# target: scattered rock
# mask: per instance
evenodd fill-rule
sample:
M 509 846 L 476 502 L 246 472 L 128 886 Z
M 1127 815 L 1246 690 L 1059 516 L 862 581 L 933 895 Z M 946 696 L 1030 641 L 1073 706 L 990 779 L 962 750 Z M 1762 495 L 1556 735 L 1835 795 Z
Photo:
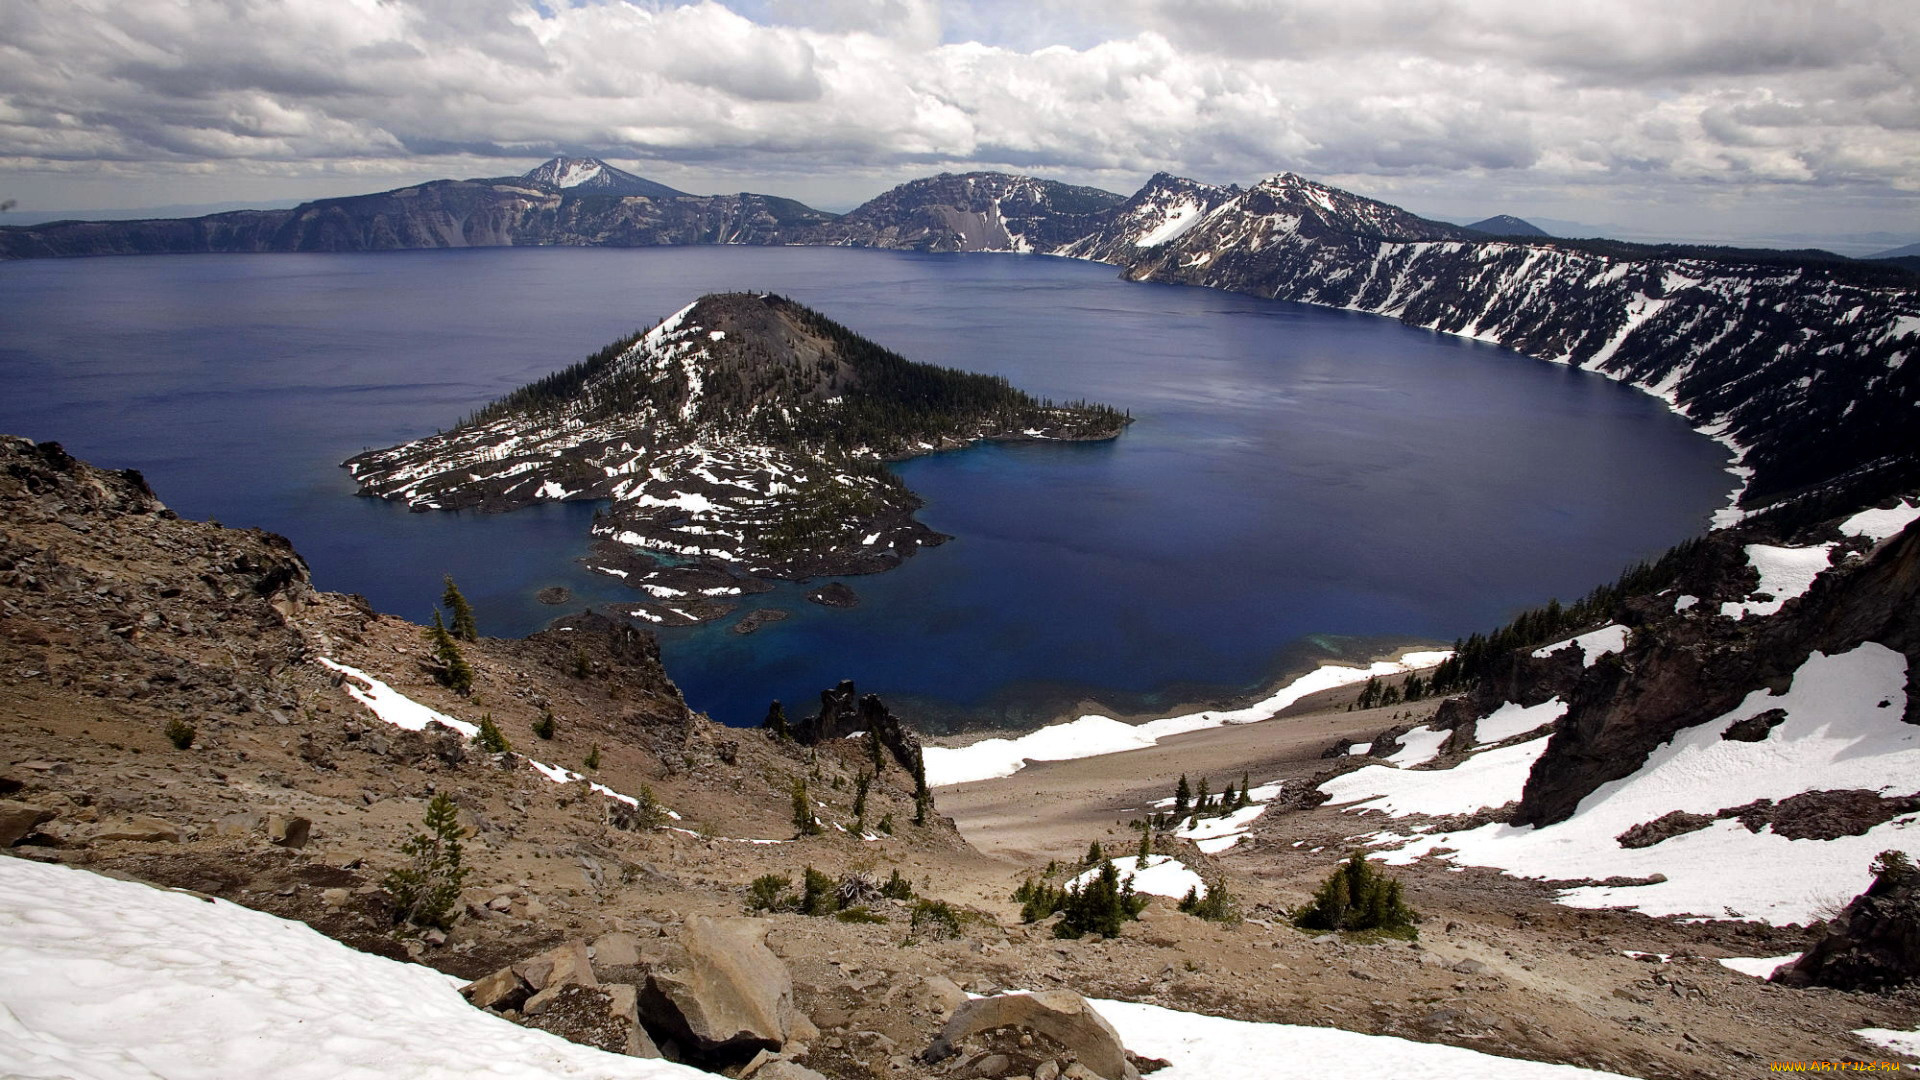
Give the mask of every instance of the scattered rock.
M 35 805 L 9 800 L 0 801 L 0 847 L 11 847 L 33 832 L 38 826 L 52 819 L 56 814 L 52 811 Z
M 957 1009 L 923 1056 L 930 1063 L 947 1059 L 958 1052 L 957 1044 L 968 1037 L 1001 1028 L 1024 1029 L 1054 1039 L 1073 1052 L 1079 1063 L 1104 1080 L 1138 1080 L 1139 1073 L 1127 1059 L 1117 1032 L 1076 992 L 1057 990 L 1030 994 L 1010 994 L 974 999 Z M 1062 1074 L 1071 1076 L 1071 1065 Z
M 247 812 L 227 815 L 217 820 L 214 825 L 214 833 L 221 836 L 246 836 L 260 830 L 264 823 L 264 816 L 258 813 Z
M 767 923 L 759 919 L 694 917 L 690 916 L 673 942 L 666 962 L 651 972 L 640 998 L 641 1015 L 650 1030 L 679 1047 L 683 1056 L 692 1063 L 743 1063 L 760 1049 L 779 1050 L 788 1041 L 818 1034 L 794 1006 L 791 973 L 766 945 Z
M 497 971 L 463 987 L 460 992 L 477 1007 L 497 1011 L 516 1009 L 528 1015 L 537 1015 L 558 998 L 560 990 L 570 985 L 598 989 L 585 942 L 577 939 Z
M 1712 824 L 1715 819 L 1711 816 L 1675 810 L 1657 819 L 1632 826 L 1617 836 L 1616 841 L 1623 848 L 1634 849 L 1650 847 L 1672 837 L 1703 829 Z
M 141 815 L 104 820 L 92 830 L 89 837 L 93 841 L 119 841 L 165 843 L 179 843 L 183 838 L 183 832 L 180 827 L 157 817 Z
M 311 830 L 311 820 L 300 816 L 276 814 L 268 815 L 266 826 L 267 839 L 274 845 L 291 848 L 304 848 L 309 841 Z
M 829 1080 L 823 1074 L 789 1060 L 776 1060 L 758 1070 L 753 1074 L 754 1080 Z
M 614 967 L 632 967 L 640 962 L 637 939 L 630 933 L 616 931 L 604 935 L 594 941 L 589 950 L 597 970 L 603 970 Z

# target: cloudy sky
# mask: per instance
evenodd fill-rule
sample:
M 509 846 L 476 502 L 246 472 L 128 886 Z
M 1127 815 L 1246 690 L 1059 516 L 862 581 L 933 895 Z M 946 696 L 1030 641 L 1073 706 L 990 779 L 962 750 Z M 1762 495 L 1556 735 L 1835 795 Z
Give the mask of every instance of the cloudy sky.
M 1907 0 L 882 0 L 635 2 L 627 0 L 0 0 L 0 197 L 40 211 L 279 201 L 383 189 L 430 178 L 520 173 L 554 152 L 590 153 L 688 191 L 769 191 L 841 211 L 906 178 L 972 168 L 1018 171 L 1129 192 L 1156 170 L 1240 184 L 1289 169 L 1438 217 L 1463 221 L 1500 212 L 1579 222 L 1622 236 L 1821 243 L 1853 254 L 1920 239 L 1920 5 Z

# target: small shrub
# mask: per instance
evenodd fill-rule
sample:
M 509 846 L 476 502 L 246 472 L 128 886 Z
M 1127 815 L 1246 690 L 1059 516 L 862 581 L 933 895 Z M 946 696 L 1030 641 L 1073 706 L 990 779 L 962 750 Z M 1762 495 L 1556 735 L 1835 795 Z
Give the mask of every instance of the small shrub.
M 1418 936 L 1414 924 L 1419 917 L 1404 901 L 1400 882 L 1374 869 L 1361 852 L 1356 851 L 1317 890 L 1312 901 L 1294 917 L 1295 925 L 1304 929 L 1335 931 L 1375 930 L 1410 939 Z
M 490 714 L 485 714 L 479 725 L 479 729 L 472 740 L 476 746 L 488 753 L 499 753 L 511 751 L 511 745 L 492 719 Z
M 915 904 L 912 910 L 909 940 L 943 940 L 959 936 L 962 929 L 962 919 L 959 913 L 945 901 L 923 900 Z
M 884 916 L 874 912 L 865 906 L 858 905 L 838 911 L 835 916 L 838 920 L 846 923 L 865 924 L 882 924 L 888 921 Z
M 1205 896 L 1200 896 L 1197 887 L 1191 888 L 1177 906 L 1180 911 L 1208 921 L 1230 923 L 1239 921 L 1238 907 L 1226 886 L 1224 879 L 1217 879 L 1208 884 Z
M 591 675 L 592 671 L 591 661 L 584 649 L 576 647 L 573 653 L 572 672 L 576 678 L 585 679 Z
M 837 910 L 835 883 L 832 877 L 808 865 L 803 871 L 803 891 L 800 902 L 800 911 L 804 914 L 815 916 L 830 914 Z
M 1089 866 L 1099 866 L 1105 859 L 1105 854 L 1098 841 L 1093 841 L 1083 859 L 1083 864 Z
M 590 771 L 596 771 L 599 769 L 601 762 L 600 750 L 597 744 L 593 744 L 583 763 L 585 768 Z
M 531 726 L 535 736 L 544 741 L 554 739 L 556 728 L 556 719 L 550 710 L 543 709 L 541 715 Z
M 394 901 L 396 921 L 423 927 L 448 928 L 467 870 L 463 865 L 457 807 L 449 796 L 441 792 L 431 799 L 424 817 L 425 831 L 416 833 L 401 845 L 401 852 L 409 858 L 409 865 L 390 871 L 381 885 Z
M 663 826 L 668 819 L 666 808 L 659 803 L 650 785 L 642 784 L 635 798 L 636 802 L 631 812 L 630 817 L 634 828 L 640 830 L 651 830 Z
M 787 875 L 767 874 L 757 878 L 749 885 L 747 903 L 750 910 L 772 912 L 793 910 L 799 903 L 790 892 L 792 881 Z
M 176 717 L 169 720 L 164 729 L 164 734 L 176 749 L 186 750 L 191 747 L 197 735 L 197 728 L 192 724 L 180 718 Z
M 892 812 L 887 812 L 881 819 L 877 827 L 881 833 L 891 836 L 895 832 L 894 818 Z
M 882 896 L 889 899 L 902 900 L 912 899 L 914 894 L 910 882 L 895 868 L 892 872 L 887 882 L 881 886 L 880 891 Z
M 1067 890 L 1051 885 L 1046 882 L 1028 878 L 1015 891 L 1011 899 L 1022 904 L 1021 917 L 1023 923 L 1033 923 L 1057 913 L 1065 906 L 1067 899 Z

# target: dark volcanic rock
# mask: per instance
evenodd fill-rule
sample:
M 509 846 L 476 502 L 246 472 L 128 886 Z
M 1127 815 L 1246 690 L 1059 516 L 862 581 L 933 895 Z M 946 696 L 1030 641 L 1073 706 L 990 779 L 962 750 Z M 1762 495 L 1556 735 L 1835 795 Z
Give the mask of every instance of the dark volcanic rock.
M 536 596 L 539 603 L 555 606 L 566 604 L 573 597 L 569 588 L 562 586 L 554 586 L 539 590 Z
M 922 747 L 919 738 L 888 710 L 877 695 L 857 696 L 854 682 L 847 680 L 821 693 L 821 706 L 818 713 L 793 725 L 792 733 L 795 740 L 808 745 L 846 737 L 857 731 L 863 731 L 880 743 L 910 776 L 920 777 L 924 769 Z
M 743 635 L 754 633 L 767 625 L 790 618 L 790 612 L 776 608 L 762 608 L 750 612 L 745 615 L 730 628 L 731 632 Z
M 1799 961 L 1776 972 L 1771 981 L 1789 986 L 1828 986 L 1846 990 L 1881 990 L 1912 982 L 1920 973 L 1920 875 L 1903 852 L 1884 852 L 1875 866 L 1876 880 L 1829 925 L 1826 933 Z
M 851 587 L 841 582 L 831 582 L 808 593 L 806 599 L 824 606 L 838 608 L 850 608 L 859 605 L 859 597 Z

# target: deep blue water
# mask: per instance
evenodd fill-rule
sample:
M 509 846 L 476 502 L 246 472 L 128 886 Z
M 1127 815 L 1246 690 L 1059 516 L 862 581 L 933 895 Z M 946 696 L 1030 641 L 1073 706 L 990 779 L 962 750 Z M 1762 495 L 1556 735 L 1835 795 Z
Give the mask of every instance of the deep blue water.
M 802 702 L 844 677 L 920 713 L 1035 718 L 1084 696 L 1132 709 L 1254 689 L 1309 653 L 1363 649 L 1381 639 L 1453 639 L 1551 596 L 1572 597 L 1702 528 L 1731 486 L 1725 452 L 1645 396 L 1595 376 L 1376 318 L 1205 290 L 1122 282 L 1109 267 L 1046 258 L 807 249 L 506 249 L 366 255 L 201 256 L 0 263 L 0 431 L 56 441 L 99 465 L 140 468 L 176 511 L 291 536 L 324 589 L 364 593 L 379 610 L 426 619 L 445 571 L 459 578 L 488 634 L 526 634 L 559 612 L 533 601 L 537 588 L 564 583 L 586 600 L 632 595 L 579 569 L 591 505 L 546 506 L 503 515 L 421 514 L 354 496 L 342 458 L 449 426 L 471 409 L 716 289 L 771 289 L 791 296 L 912 358 L 1002 374 L 1036 395 L 1090 398 L 1130 409 L 1138 420 L 1118 441 L 1099 445 L 983 447 L 902 463 L 897 470 L 929 502 L 922 519 L 957 538 L 887 574 L 847 579 L 864 600 L 855 610 L 824 610 L 787 589 L 757 599 L 794 615 L 747 638 L 718 625 L 661 633 L 669 670 L 694 705 L 729 723 L 756 722 L 770 697 Z

